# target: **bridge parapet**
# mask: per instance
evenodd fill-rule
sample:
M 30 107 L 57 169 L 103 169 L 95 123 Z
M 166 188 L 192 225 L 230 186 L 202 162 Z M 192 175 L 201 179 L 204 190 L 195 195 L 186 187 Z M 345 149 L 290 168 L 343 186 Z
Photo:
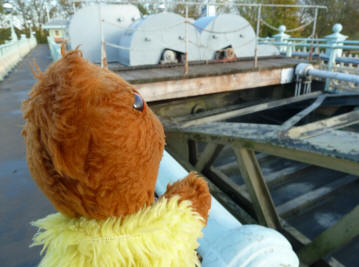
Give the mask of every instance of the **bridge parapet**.
M 36 38 L 33 36 L 27 39 L 25 35 L 21 35 L 21 38 L 18 40 L 7 41 L 6 43 L 0 46 L 0 81 L 2 81 L 5 77 L 16 65 L 18 63 L 22 60 L 24 56 L 28 54 L 37 44 Z

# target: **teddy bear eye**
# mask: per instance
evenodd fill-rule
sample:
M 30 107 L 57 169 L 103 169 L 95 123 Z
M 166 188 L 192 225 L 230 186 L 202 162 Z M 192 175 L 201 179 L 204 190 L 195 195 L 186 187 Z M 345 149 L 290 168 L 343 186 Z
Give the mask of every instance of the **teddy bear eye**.
M 142 112 L 144 109 L 144 102 L 142 98 L 139 94 L 135 93 L 134 96 L 135 99 L 134 100 L 133 108 L 137 110 Z

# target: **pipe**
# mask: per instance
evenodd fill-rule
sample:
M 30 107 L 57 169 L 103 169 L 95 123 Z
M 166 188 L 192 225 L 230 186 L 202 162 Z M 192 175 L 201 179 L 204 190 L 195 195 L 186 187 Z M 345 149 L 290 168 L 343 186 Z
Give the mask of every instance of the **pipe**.
M 219 203 L 216 199 L 212 197 L 212 204 L 207 225 L 203 230 L 203 237 L 199 240 L 200 246 L 198 250 L 203 258 L 202 267 L 223 267 L 230 266 L 251 267 L 258 266 L 275 267 L 279 266 L 298 267 L 299 261 L 290 244 L 285 237 L 275 230 L 258 225 L 243 225 Z M 185 177 L 189 173 L 171 156 L 165 150 L 160 166 L 156 188 L 156 193 L 161 196 L 166 190 L 167 185 Z
M 359 76 L 350 74 L 334 72 L 326 71 L 322 70 L 312 69 L 313 70 L 309 70 L 308 75 L 309 75 L 317 77 L 333 79 L 349 82 L 353 82 L 354 83 L 359 84 Z
M 323 70 L 314 69 L 314 68 L 311 64 L 301 63 L 297 65 L 295 72 L 295 74 L 299 76 L 305 78 L 303 77 L 311 76 L 323 78 L 328 79 L 332 79 L 354 83 L 359 84 L 359 75 L 355 75 L 343 73 L 327 71 Z

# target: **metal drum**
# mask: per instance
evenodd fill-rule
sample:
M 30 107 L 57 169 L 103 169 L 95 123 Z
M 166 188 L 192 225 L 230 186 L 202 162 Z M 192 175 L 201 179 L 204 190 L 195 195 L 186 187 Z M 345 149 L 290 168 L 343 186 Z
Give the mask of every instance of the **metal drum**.
M 165 63 L 175 63 L 183 61 L 183 56 L 185 52 L 186 28 L 185 18 L 177 14 L 165 12 L 148 16 L 137 21 L 132 24 L 129 29 L 123 32 L 120 40 L 119 59 L 121 64 L 130 66 L 154 64 Z M 200 37 L 198 32 L 191 25 L 187 25 L 187 32 L 189 41 L 188 46 L 188 60 L 195 60 L 199 58 L 199 47 L 197 46 Z
M 235 58 L 252 57 L 254 56 L 255 42 L 256 38 L 255 33 L 249 22 L 239 15 L 233 14 L 222 14 L 217 16 L 201 17 L 195 21 L 194 26 L 201 35 L 201 54 L 200 58 L 203 60 L 218 59 L 226 59 L 230 60 Z M 259 49 L 259 55 L 266 56 L 277 54 L 279 54 L 275 47 L 269 47 L 267 45 Z
M 101 57 L 101 31 L 100 18 L 104 19 L 103 28 L 104 41 L 118 44 L 120 37 L 120 33 L 130 25 L 134 21 L 140 18 L 140 13 L 137 7 L 132 5 L 107 5 L 93 4 L 77 10 L 70 20 L 67 29 L 70 48 L 73 49 L 80 45 L 83 52 L 84 57 L 90 61 L 96 63 L 100 63 Z M 107 46 L 106 49 L 107 58 L 108 62 L 113 62 L 118 61 L 118 48 L 115 48 Z

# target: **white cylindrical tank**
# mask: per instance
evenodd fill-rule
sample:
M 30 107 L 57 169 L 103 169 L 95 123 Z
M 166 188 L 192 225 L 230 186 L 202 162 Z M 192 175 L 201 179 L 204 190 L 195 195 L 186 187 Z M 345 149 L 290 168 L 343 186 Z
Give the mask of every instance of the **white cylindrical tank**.
M 231 48 L 237 58 L 249 57 L 253 57 L 254 55 L 256 36 L 252 27 L 248 21 L 239 15 L 235 14 L 220 14 L 222 15 L 215 16 L 201 17 L 195 21 L 194 26 L 201 34 L 201 59 L 204 60 L 216 59 L 216 52 L 221 51 L 225 53 L 229 50 L 223 51 L 230 46 Z M 279 54 L 275 47 L 263 47 L 259 49 L 259 56 L 270 56 Z
M 120 38 L 120 33 L 130 25 L 134 21 L 140 18 L 140 13 L 137 7 L 133 5 L 113 5 L 91 4 L 76 11 L 70 20 L 67 28 L 68 40 L 71 49 L 75 48 L 79 45 L 81 45 L 81 49 L 85 58 L 94 63 L 100 63 L 101 59 L 101 45 L 100 18 L 104 19 L 103 28 L 104 40 L 118 45 Z M 107 61 L 110 62 L 118 61 L 118 48 L 106 46 Z
M 276 231 L 259 225 L 243 225 L 226 210 L 216 199 L 212 197 L 212 203 L 207 226 L 203 230 L 204 237 L 199 240 L 200 246 L 198 250 L 203 259 L 202 264 L 203 267 L 226 267 L 230 266 L 241 267 L 256 267 L 260 266 L 271 267 L 285 266 L 290 267 L 299 267 L 299 261 L 290 244 L 285 237 Z M 184 177 L 189 173 L 171 156 L 165 150 L 160 166 L 156 188 L 156 193 L 161 196 L 166 190 L 167 183 L 173 183 Z
M 173 58 L 174 54 L 178 55 L 185 53 L 185 41 L 186 39 L 185 18 L 177 14 L 168 12 L 164 12 L 158 14 L 150 15 L 139 20 L 134 23 L 122 34 L 119 45 L 124 48 L 119 49 L 119 59 L 121 64 L 132 66 L 154 64 L 159 64 L 162 58 L 163 53 L 167 53 L 169 59 Z M 195 60 L 199 58 L 199 48 L 195 44 L 199 42 L 199 33 L 192 27 L 189 24 L 187 28 L 188 39 L 191 41 L 188 44 L 188 60 Z M 175 51 L 175 53 L 171 52 L 166 51 Z
M 231 14 L 221 14 L 221 15 L 209 17 L 203 17 L 196 20 L 194 25 L 201 34 L 201 43 L 204 47 L 201 50 L 201 60 L 215 59 L 215 52 L 228 47 L 233 47 L 236 57 L 250 57 L 254 55 L 255 39 L 255 34 L 251 26 L 248 21 L 239 15 Z

